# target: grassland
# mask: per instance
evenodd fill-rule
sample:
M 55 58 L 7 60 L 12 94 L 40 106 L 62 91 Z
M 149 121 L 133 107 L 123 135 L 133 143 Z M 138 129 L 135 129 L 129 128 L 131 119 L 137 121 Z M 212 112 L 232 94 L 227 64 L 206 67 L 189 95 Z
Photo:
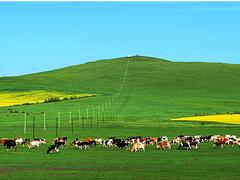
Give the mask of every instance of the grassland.
M 239 125 L 210 122 L 175 121 L 169 119 L 181 117 L 192 116 L 199 114 L 212 114 L 239 111 L 240 103 L 239 91 L 240 87 L 240 65 L 216 63 L 198 63 L 172 62 L 155 58 L 136 56 L 137 57 L 121 58 L 110 60 L 103 60 L 46 72 L 14 77 L 0 77 L 0 91 L 8 92 L 29 91 L 39 90 L 44 91 L 56 91 L 66 93 L 75 93 L 100 94 L 96 97 L 43 104 L 0 108 L 0 137 L 32 137 L 32 119 L 35 118 L 35 137 L 42 137 L 49 140 L 48 146 L 56 135 L 56 119 L 61 111 L 61 126 L 59 130 L 59 136 L 67 136 L 70 140 L 76 137 L 82 139 L 86 137 L 98 137 L 107 138 L 111 136 L 124 137 L 140 135 L 156 137 L 162 135 L 166 135 L 170 138 L 180 134 L 190 135 L 233 134 L 240 136 Z M 1 172 L 0 177 L 25 178 L 34 177 L 55 179 L 66 178 L 74 179 L 78 178 L 129 179 L 217 179 L 238 179 L 240 174 L 238 170 L 240 164 L 239 159 L 240 148 L 227 147 L 222 149 L 214 149 L 211 143 L 200 144 L 200 149 L 195 151 L 177 151 L 176 147 L 168 151 L 159 151 L 149 146 L 146 153 L 130 153 L 124 150 L 106 149 L 99 147 L 85 151 L 81 151 L 68 147 L 61 151 L 59 155 L 45 155 L 47 145 L 43 146 L 38 150 L 30 150 L 19 147 L 16 152 L 6 152 L 4 148 L 0 146 Z M 122 90 L 119 97 L 114 99 L 106 109 L 105 106 L 119 91 L 125 72 L 127 61 L 129 64 Z M 27 133 L 23 133 L 24 112 L 27 112 Z M 101 112 L 97 118 L 95 110 L 104 105 L 104 120 Z M 46 131 L 43 130 L 43 111 L 46 116 Z M 73 122 L 73 126 L 69 123 L 70 111 Z M 116 117 L 116 110 L 120 111 Z M 107 119 L 106 112 L 110 113 Z M 93 117 L 93 107 L 95 112 Z M 79 119 L 79 109 L 81 114 Z M 82 126 L 84 120 L 84 130 Z

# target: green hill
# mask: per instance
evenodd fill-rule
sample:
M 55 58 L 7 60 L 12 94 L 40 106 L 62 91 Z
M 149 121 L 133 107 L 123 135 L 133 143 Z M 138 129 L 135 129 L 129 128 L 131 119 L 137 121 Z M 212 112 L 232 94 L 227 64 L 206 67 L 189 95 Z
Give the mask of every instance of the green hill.
M 90 93 L 100 94 L 93 103 L 100 104 L 106 101 L 110 96 L 119 91 L 128 60 L 129 61 L 125 81 L 122 89 L 121 102 L 122 117 L 129 118 L 137 118 L 168 119 L 174 117 L 180 117 L 185 115 L 204 114 L 208 113 L 212 114 L 239 111 L 240 103 L 240 65 L 217 63 L 203 63 L 173 62 L 157 58 L 138 56 L 120 58 L 109 60 L 102 60 L 45 72 L 14 77 L 8 77 L 0 78 L 0 91 L 45 90 L 54 90 L 67 92 Z

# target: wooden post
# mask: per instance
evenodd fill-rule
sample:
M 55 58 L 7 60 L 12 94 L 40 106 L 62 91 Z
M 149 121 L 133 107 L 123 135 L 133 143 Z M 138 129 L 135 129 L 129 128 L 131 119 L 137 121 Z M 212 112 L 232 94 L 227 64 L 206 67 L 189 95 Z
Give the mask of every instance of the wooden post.
M 58 128 L 60 128 L 60 126 L 61 122 L 60 124 L 61 118 L 61 114 L 62 113 L 58 112 L 58 119 L 57 117 L 58 120 L 57 125 L 58 123 Z
M 90 125 L 92 129 L 94 117 L 94 106 L 93 108 L 91 121 L 91 125 Z
M 73 123 L 71 122 L 72 120 L 72 114 L 73 113 L 69 112 L 69 120 L 71 125 Z
M 32 138 L 35 139 L 35 117 L 33 117 L 33 121 L 32 124 L 33 122 L 32 127 L 32 132 L 33 130 L 32 134 Z
M 102 120 L 104 124 L 104 117 L 105 119 L 104 114 L 104 105 L 102 103 Z
M 59 125 L 58 124 L 59 120 L 57 116 L 56 121 L 56 137 L 58 137 L 58 129 Z
M 97 126 L 98 128 L 99 118 L 99 111 L 100 107 L 98 105 L 97 112 Z
M 43 114 L 43 126 L 44 132 L 46 129 L 46 117 L 44 112 Z
M 81 124 L 81 110 L 79 108 L 78 114 L 79 126 L 79 130 L 80 132 Z
M 86 114 L 86 118 L 88 124 L 88 109 L 87 107 Z
M 24 116 L 24 134 L 26 134 L 27 126 L 27 113 L 25 111 Z
M 74 130 L 74 126 L 73 119 L 71 119 L 71 123 L 72 135 L 73 135 Z

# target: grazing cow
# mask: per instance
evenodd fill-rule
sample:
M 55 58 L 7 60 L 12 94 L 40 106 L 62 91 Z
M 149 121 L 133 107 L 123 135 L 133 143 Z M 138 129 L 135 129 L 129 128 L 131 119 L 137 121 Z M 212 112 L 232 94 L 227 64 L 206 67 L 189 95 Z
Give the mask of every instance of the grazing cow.
M 22 146 L 26 146 L 30 144 L 30 138 L 26 138 L 26 140 L 25 138 L 22 144 L 24 145 Z
M 85 137 L 84 142 L 89 142 L 93 140 L 92 138 L 86 138 Z
M 191 149 L 190 142 L 188 141 L 183 141 L 185 142 L 181 142 L 179 145 L 178 150 L 183 149 L 188 149 L 186 150 Z
M 103 140 L 101 138 L 97 138 L 95 139 L 96 143 L 97 144 L 102 144 Z
M 46 144 L 46 140 L 45 139 L 35 138 L 37 139 L 33 139 L 28 145 L 28 147 L 29 149 L 34 148 L 39 148 L 40 144 Z
M 190 141 L 190 148 L 193 149 L 198 149 L 198 145 L 199 141 L 197 140 L 192 140 L 194 141 Z
M 19 138 L 15 140 L 16 144 L 23 144 L 24 141 L 23 138 Z
M 225 135 L 225 139 L 226 138 L 233 140 L 236 140 L 237 138 L 237 136 L 235 135 Z
M 145 153 L 145 149 L 146 145 L 145 143 L 137 142 L 139 143 L 134 143 L 131 149 L 131 152 L 144 151 Z
M 62 137 L 64 138 L 58 137 L 56 139 L 55 137 L 53 144 L 57 145 L 59 147 L 65 147 L 65 145 L 67 142 L 67 137 Z
M 234 144 L 234 145 L 238 145 L 240 148 L 240 138 L 236 138 L 236 140 Z
M 226 143 L 228 139 L 224 137 L 223 137 L 216 139 L 214 142 L 214 147 L 219 147 L 223 148 Z
M 169 139 L 165 136 L 161 136 L 157 138 L 157 142 L 169 141 L 167 140 Z
M 1 138 L 0 140 L 0 144 L 4 144 L 8 139 L 9 138 Z
M 167 149 L 165 148 L 171 149 L 171 145 L 170 142 L 166 141 L 163 141 L 159 143 L 156 145 L 157 150 L 158 149 Z
M 123 141 L 115 143 L 116 146 L 121 149 L 125 147 L 128 147 L 129 143 L 125 140 L 123 140 Z
M 90 146 L 94 146 L 95 147 L 97 143 L 95 140 L 91 140 L 93 141 L 85 142 Z
M 172 140 L 172 144 L 180 144 L 181 142 L 181 138 L 179 137 L 173 137 Z
M 213 141 L 214 143 L 215 140 L 221 138 L 219 137 L 223 137 L 224 136 L 216 135 L 212 135 L 209 141 Z
M 7 150 L 12 149 L 16 149 L 16 144 L 15 140 L 8 140 L 10 139 L 6 140 L 4 143 L 4 146 L 8 147 L 7 148 Z
M 200 137 L 200 142 L 209 142 L 212 136 L 213 135 L 208 135 L 210 136 L 204 136 Z
M 76 141 L 77 142 L 73 142 L 73 144 L 74 146 L 79 148 L 80 149 L 84 150 L 89 148 L 89 143 L 88 142 Z
M 102 142 L 103 143 L 103 147 L 112 147 L 113 145 L 113 139 L 108 139 Z
M 51 145 L 49 148 L 48 146 L 47 154 L 55 152 L 59 153 L 59 147 L 55 144 Z

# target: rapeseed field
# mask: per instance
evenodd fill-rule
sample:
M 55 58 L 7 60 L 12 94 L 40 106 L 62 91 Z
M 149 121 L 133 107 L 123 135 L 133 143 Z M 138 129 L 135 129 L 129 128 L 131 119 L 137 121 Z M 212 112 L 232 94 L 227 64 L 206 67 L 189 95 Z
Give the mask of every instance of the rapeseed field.
M 198 121 L 215 122 L 223 123 L 234 124 L 240 124 L 240 114 L 227 114 L 223 115 L 213 115 L 201 116 L 189 117 L 177 118 L 172 120 L 176 120 L 193 121 Z
M 32 90 L 34 91 L 13 92 L 0 92 L 0 107 L 13 106 L 15 105 L 32 104 L 47 102 L 47 101 L 52 99 L 56 99 L 60 101 L 62 100 L 73 99 L 96 96 L 94 95 L 96 94 L 72 94 L 54 91 L 47 91 L 37 90 Z

